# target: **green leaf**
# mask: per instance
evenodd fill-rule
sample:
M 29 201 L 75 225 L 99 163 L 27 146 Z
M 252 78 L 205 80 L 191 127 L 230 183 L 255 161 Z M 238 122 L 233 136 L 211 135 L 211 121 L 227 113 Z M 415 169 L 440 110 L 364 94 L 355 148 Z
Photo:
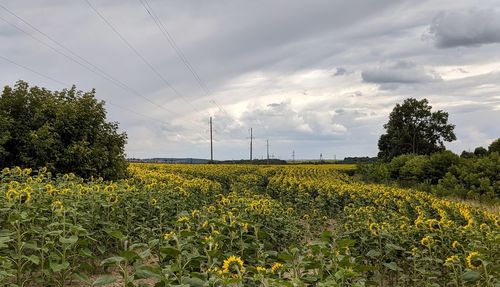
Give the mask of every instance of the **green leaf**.
M 88 284 L 90 284 L 90 279 L 86 274 L 77 272 L 73 274 L 73 277 L 82 282 L 84 282 Z
M 9 246 L 6 244 L 5 243 L 11 242 L 9 241 L 13 240 L 8 237 L 0 237 L 0 248 L 6 248 Z
M 462 275 L 462 279 L 467 282 L 472 283 L 477 281 L 480 279 L 481 275 L 479 272 L 470 270 L 468 271 L 467 271 Z
M 33 263 L 37 265 L 40 263 L 40 258 L 38 256 L 34 255 L 29 255 L 31 256 L 26 256 L 27 259 Z
M 355 245 L 356 241 L 351 239 L 341 239 L 336 242 L 337 244 L 340 248 L 351 247 Z
M 194 236 L 196 233 L 192 231 L 184 230 L 182 230 L 181 232 L 180 230 L 179 237 L 187 237 Z
M 321 235 L 321 239 L 324 241 L 328 242 L 332 239 L 333 235 L 333 232 L 329 230 L 324 231 Z
M 84 248 L 79 251 L 80 255 L 87 257 L 91 257 L 90 258 L 94 257 L 94 255 L 91 250 L 87 248 Z
M 50 269 L 54 272 L 60 272 L 68 268 L 69 268 L 70 265 L 69 262 L 65 261 L 61 263 L 51 262 L 50 263 Z
M 126 261 L 126 259 L 122 257 L 118 256 L 113 256 L 115 257 L 110 257 L 103 260 L 100 265 L 113 265 L 118 264 L 124 261 Z
M 198 287 L 203 287 L 205 282 L 205 281 L 199 278 L 193 277 L 191 278 L 184 278 L 183 281 L 191 286 Z
M 63 237 L 59 237 L 59 241 L 63 244 L 73 245 L 74 244 L 78 241 L 78 237 L 75 235 L 74 235 L 67 238 Z
M 104 231 L 113 237 L 121 241 L 122 241 L 126 238 L 125 237 L 121 231 L 117 230 L 106 230 Z
M 161 248 L 160 251 L 163 255 L 164 254 L 174 257 L 181 253 L 182 252 L 177 249 L 172 247 L 163 247 L 165 248 Z
M 388 243 L 385 245 L 386 249 L 391 250 L 397 250 L 404 251 L 405 249 L 400 246 L 390 243 Z
M 374 258 L 378 257 L 382 254 L 379 251 L 375 250 L 371 249 L 373 250 L 371 250 L 365 255 L 372 258 Z
M 401 272 L 404 270 L 398 266 L 397 263 L 393 262 L 389 262 L 391 263 L 384 263 L 382 264 L 391 270 L 399 272 Z
M 158 280 L 162 280 L 162 272 L 160 268 L 155 268 L 148 266 L 141 266 L 136 269 L 135 274 L 138 279 L 141 279 L 154 278 Z
M 120 252 L 120 256 L 126 259 L 127 261 L 132 262 L 137 259 L 139 258 L 139 256 L 136 252 L 128 250 Z
M 100 286 L 110 284 L 115 282 L 116 280 L 117 279 L 113 276 L 111 275 L 105 275 L 98 277 L 92 284 L 92 286 Z
M 147 258 L 147 257 L 151 256 L 151 250 L 149 249 L 147 249 L 143 251 L 138 254 L 141 259 Z

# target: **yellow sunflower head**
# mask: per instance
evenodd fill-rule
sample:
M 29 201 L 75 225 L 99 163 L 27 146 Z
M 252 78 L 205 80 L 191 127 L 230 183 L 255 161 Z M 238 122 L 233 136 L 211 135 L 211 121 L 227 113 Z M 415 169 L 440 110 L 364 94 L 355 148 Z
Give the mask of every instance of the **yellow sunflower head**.
M 438 220 L 434 219 L 429 219 L 431 220 L 427 220 L 427 224 L 430 230 L 435 231 L 441 230 L 440 229 L 440 225 Z
M 429 248 L 433 245 L 434 241 L 435 240 L 431 237 L 427 235 L 426 237 L 425 235 L 425 237 L 421 239 L 421 244 Z
M 458 256 L 457 255 L 453 255 L 449 257 L 448 257 L 445 262 L 446 266 L 447 265 L 457 264 L 460 263 L 460 260 Z
M 369 229 L 371 233 L 375 236 L 378 236 L 379 234 L 379 228 L 377 224 L 376 223 L 372 223 L 369 225 Z
M 222 272 L 230 277 L 237 278 L 241 278 L 242 275 L 245 271 L 243 260 L 242 261 L 241 257 L 237 257 L 233 255 L 224 260 L 222 268 Z
M 458 241 L 454 241 L 452 244 L 452 248 L 454 249 L 458 249 L 462 246 L 461 245 Z
M 175 237 L 175 233 L 174 231 L 170 231 L 170 232 L 165 233 L 163 237 L 163 238 L 165 241 L 169 241 Z
M 271 268 L 271 270 L 274 274 L 275 273 L 283 268 L 283 264 L 278 262 L 277 262 L 273 264 Z
M 466 257 L 466 261 L 469 268 L 473 269 L 477 269 L 478 268 L 482 265 L 482 261 L 478 252 L 470 252 L 468 256 Z

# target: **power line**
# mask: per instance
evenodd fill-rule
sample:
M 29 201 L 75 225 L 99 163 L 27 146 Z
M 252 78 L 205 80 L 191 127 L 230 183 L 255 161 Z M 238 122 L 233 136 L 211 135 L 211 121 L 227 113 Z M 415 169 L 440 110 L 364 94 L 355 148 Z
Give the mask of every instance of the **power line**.
M 176 43 L 176 42 L 172 36 L 168 31 L 166 27 L 161 20 L 156 14 L 153 9 L 149 4 L 148 0 L 140 0 L 140 2 L 146 11 L 151 17 L 162 34 L 176 53 L 178 57 L 192 75 L 200 87 L 205 93 L 209 97 L 212 93 L 206 84 L 201 78 L 196 70 Z M 227 113 L 214 99 L 210 100 L 215 103 L 220 110 L 227 114 Z
M 5 57 L 0 55 L 0 59 L 1 59 L 12 64 L 29 71 L 42 77 L 62 85 L 65 86 L 71 86 L 71 85 L 62 81 L 56 79 L 52 77 L 40 72 L 11 60 Z M 143 114 L 114 103 L 110 101 L 105 101 L 106 103 L 116 107 L 123 110 L 143 117 L 148 118 L 156 122 L 162 122 L 166 124 L 166 122 L 164 122 L 148 115 Z M 206 139 L 201 133 L 202 138 Z
M 154 74 L 156 74 L 174 93 L 174 94 L 183 99 L 197 112 L 201 112 L 197 108 L 181 94 L 172 86 L 169 82 L 141 53 L 121 34 L 97 9 L 89 0 L 84 0 L 88 5 L 106 24 L 137 56 L 152 70 Z
M 205 93 L 210 94 L 210 91 L 203 81 L 201 79 L 196 71 L 184 54 L 177 45 L 175 41 L 171 35 L 168 31 L 163 23 L 160 19 L 154 12 L 147 0 L 140 0 L 141 4 L 145 8 L 146 12 L 150 15 L 154 22 L 176 53 L 179 58 L 191 73 Z
M 116 79 L 97 66 L 93 64 L 84 58 L 72 51 L 68 48 L 61 44 L 57 41 L 16 14 L 4 6 L 0 4 L 0 7 L 30 27 L 44 36 L 55 44 L 68 52 L 77 58 L 91 66 L 93 68 L 90 68 L 86 65 L 72 57 L 48 44 L 42 40 L 34 36 L 30 33 L 0 16 L 0 19 L 16 29 L 29 36 L 29 37 L 71 61 L 83 67 L 89 71 L 109 81 L 115 85 L 134 95 L 142 98 L 152 104 L 163 109 L 171 114 L 180 115 L 154 102 L 133 89 L 124 83 Z
M 1 59 L 12 64 L 27 70 L 38 75 L 42 77 L 50 80 L 62 85 L 63 86 L 72 86 L 68 84 L 51 77 L 43 74 L 39 72 L 21 64 L 15 62 L 11 60 L 0 55 L 0 59 Z

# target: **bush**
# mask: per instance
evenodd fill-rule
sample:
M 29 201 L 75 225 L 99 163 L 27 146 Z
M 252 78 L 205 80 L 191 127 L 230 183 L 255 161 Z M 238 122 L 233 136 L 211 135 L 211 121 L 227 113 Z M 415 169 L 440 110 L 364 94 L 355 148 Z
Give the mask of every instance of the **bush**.
M 500 199 L 500 155 L 496 151 L 485 156 L 472 158 L 465 160 L 463 159 L 452 167 L 444 179 L 440 181 L 435 190 L 440 193 L 444 193 L 443 189 L 452 189 L 452 185 L 460 189 L 467 190 L 465 195 L 463 191 L 456 195 L 464 198 L 472 198 L 482 200 Z
M 29 87 L 28 83 L 19 80 L 13 88 L 6 86 L 0 97 L 0 116 L 2 120 L 0 126 L 0 166 L 19 166 L 36 168 L 47 167 L 51 172 L 66 173 L 72 172 L 86 178 L 93 176 L 102 176 L 109 179 L 121 178 L 126 176 L 127 164 L 124 154 L 124 146 L 126 142 L 126 133 L 118 133 L 118 127 L 117 123 L 106 122 L 106 113 L 103 102 L 96 99 L 94 90 L 87 92 L 77 91 L 75 87 L 57 92 L 52 92 L 46 89 L 37 87 Z
M 500 199 L 500 157 L 498 152 L 486 153 L 484 156 L 460 157 L 449 151 L 441 151 L 428 156 L 409 154 L 399 156 L 394 158 L 388 163 L 380 162 L 372 164 L 368 164 L 358 165 L 357 174 L 361 175 L 361 179 L 369 182 L 386 183 L 395 182 L 402 186 L 409 187 L 414 187 L 424 191 L 431 192 L 441 196 L 453 196 L 465 199 L 474 199 L 484 201 L 495 201 Z

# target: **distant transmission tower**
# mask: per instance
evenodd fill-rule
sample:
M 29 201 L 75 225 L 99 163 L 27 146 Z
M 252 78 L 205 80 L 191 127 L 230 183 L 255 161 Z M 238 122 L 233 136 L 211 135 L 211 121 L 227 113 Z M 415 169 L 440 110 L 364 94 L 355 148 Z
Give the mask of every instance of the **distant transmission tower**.
M 254 160 L 253 159 L 253 128 L 250 128 L 250 161 Z
M 212 128 L 212 117 L 210 117 L 210 155 L 211 153 L 210 158 L 211 162 L 213 162 L 213 145 Z
M 267 164 L 269 164 L 269 141 L 267 138 L 266 142 L 267 156 Z

